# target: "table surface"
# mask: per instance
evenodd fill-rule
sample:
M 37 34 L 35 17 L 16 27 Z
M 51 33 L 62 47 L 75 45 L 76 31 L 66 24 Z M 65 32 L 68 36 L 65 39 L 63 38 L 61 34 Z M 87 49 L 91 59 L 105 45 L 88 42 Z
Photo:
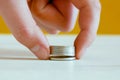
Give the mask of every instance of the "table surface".
M 91 47 L 89 47 L 87 51 L 80 60 L 68 61 L 57 61 L 43 60 L 39 60 L 25 47 L 16 41 L 15 38 L 11 35 L 0 35 L 0 80 L 49 80 L 67 80 L 65 79 L 72 80 L 120 80 L 120 36 L 104 35 L 105 36 L 99 35 L 94 42 Z M 52 45 L 73 45 L 76 35 L 47 35 L 48 40 L 51 46 Z

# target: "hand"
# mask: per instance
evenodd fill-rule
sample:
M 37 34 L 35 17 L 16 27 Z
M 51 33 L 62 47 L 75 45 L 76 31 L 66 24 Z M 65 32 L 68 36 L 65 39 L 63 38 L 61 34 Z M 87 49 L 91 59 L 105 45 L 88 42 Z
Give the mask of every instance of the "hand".
M 76 7 L 80 10 L 80 14 L 79 21 L 81 31 L 77 37 L 75 41 L 76 53 L 76 58 L 79 59 L 81 55 L 85 52 L 87 48 L 94 40 L 96 36 L 97 31 L 99 23 L 100 17 L 101 8 L 99 0 L 71 0 Z
M 8 26 L 12 33 L 19 42 L 20 42 L 27 47 L 40 59 L 48 59 L 50 54 L 49 53 L 49 46 L 48 42 L 46 38 L 40 29 L 41 27 L 50 33 L 57 33 L 60 31 L 68 31 L 72 30 L 73 27 L 76 21 L 77 16 L 78 12 L 78 11 L 73 5 L 70 0 L 33 0 L 0 0 L 0 15 L 1 15 Z

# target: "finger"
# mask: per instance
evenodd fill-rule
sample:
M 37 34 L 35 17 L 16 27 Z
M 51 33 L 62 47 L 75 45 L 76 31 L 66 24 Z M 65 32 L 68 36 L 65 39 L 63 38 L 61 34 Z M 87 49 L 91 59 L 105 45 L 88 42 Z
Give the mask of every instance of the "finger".
M 30 9 L 31 3 L 32 5 L 32 0 L 27 0 L 27 2 Z
M 49 46 L 47 41 L 42 32 L 41 32 L 33 19 L 28 7 L 27 2 L 27 0 L 18 0 L 20 1 L 11 0 L 7 1 L 7 2 L 6 4 L 6 0 L 3 0 L 3 3 L 5 3 L 3 6 L 2 12 L 1 14 L 13 34 L 17 40 L 27 47 L 40 59 L 48 59 L 49 57 Z
M 58 30 L 51 25 L 50 24 L 52 20 L 53 19 L 49 20 L 45 19 L 47 18 L 50 19 L 48 18 L 52 18 L 54 17 L 50 17 L 51 13 L 52 13 L 52 10 L 50 14 L 50 11 L 49 13 L 47 12 L 49 9 L 47 11 L 45 11 L 47 6 L 49 8 L 51 9 L 52 8 L 53 8 L 51 4 L 49 4 L 49 0 L 33 0 L 32 3 L 32 5 L 30 7 L 32 13 L 35 20 L 39 26 L 41 28 L 45 30 L 49 33 L 54 34 L 56 34 Z
M 51 30 L 51 28 L 46 26 L 42 24 L 38 17 L 33 15 L 33 17 L 37 25 L 42 29 L 46 30 L 48 33 L 55 34 L 59 33 L 59 31 L 55 29 L 52 28 Z M 31 11 L 32 9 L 32 8 L 35 4 L 35 7 L 37 3 L 40 4 L 35 0 L 28 0 L 28 4 Z M 39 9 L 41 5 L 42 8 L 45 4 L 46 6 L 48 2 L 48 0 L 43 0 L 45 1 L 41 1 L 43 3 L 39 6 Z M 40 1 L 40 0 L 39 0 L 39 1 Z
M 46 31 L 50 31 L 49 32 L 54 30 L 63 31 L 69 31 L 73 29 L 77 16 L 77 9 L 75 9 L 75 8 L 69 0 L 62 1 L 60 0 L 52 0 L 54 1 L 49 3 L 49 0 L 34 0 L 31 7 L 31 12 L 32 12 L 34 17 L 37 18 L 38 23 L 42 24 L 45 27 L 42 27 L 48 30 Z M 76 12 L 76 15 L 73 15 L 73 9 L 75 14 Z
M 76 20 L 78 16 L 78 9 L 74 6 L 70 0 L 63 0 L 65 1 L 61 0 L 53 0 L 53 4 L 61 14 L 62 15 L 64 16 L 65 22 L 66 23 L 65 26 L 62 26 L 58 28 L 62 31 L 71 31 L 73 29 L 76 22 Z
M 76 53 L 76 58 L 79 59 L 81 55 L 85 52 L 89 45 L 91 45 L 91 44 L 94 40 L 96 36 L 97 31 L 99 23 L 100 17 L 101 6 L 100 5 L 99 0 L 72 0 L 73 4 L 80 10 L 80 14 L 79 21 L 81 31 L 77 37 L 75 41 Z
M 41 23 L 39 19 L 37 17 L 33 16 L 34 18 L 34 19 L 39 27 L 44 30 L 51 34 L 58 34 L 60 31 L 54 28 L 51 28 L 49 25 L 49 27 Z

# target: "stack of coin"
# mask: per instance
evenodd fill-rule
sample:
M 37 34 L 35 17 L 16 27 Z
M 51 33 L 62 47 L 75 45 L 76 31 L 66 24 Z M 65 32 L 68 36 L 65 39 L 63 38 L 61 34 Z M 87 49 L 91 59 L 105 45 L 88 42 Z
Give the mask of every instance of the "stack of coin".
M 51 52 L 50 59 L 53 60 L 74 60 L 75 58 L 75 48 L 72 46 L 50 46 L 50 54 Z

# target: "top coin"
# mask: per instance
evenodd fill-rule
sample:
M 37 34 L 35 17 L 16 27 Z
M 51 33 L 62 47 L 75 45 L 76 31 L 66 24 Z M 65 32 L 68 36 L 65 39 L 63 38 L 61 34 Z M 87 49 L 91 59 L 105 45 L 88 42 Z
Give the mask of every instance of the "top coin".
M 74 46 L 50 46 L 50 50 L 51 56 L 75 56 L 75 50 Z

